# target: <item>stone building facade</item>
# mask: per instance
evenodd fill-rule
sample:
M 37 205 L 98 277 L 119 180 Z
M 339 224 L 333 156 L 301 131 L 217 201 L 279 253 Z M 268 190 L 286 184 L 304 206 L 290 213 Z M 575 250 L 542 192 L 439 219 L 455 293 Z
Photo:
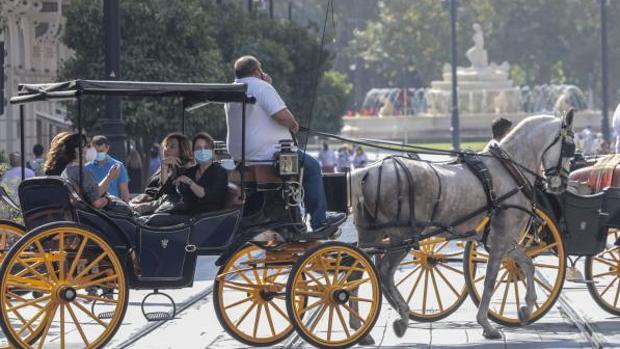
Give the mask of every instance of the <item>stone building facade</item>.
M 4 73 L 3 107 L 0 113 L 0 151 L 4 150 L 7 153 L 19 151 L 20 147 L 19 122 L 19 106 L 9 105 L 8 100 L 17 93 L 18 83 L 36 83 L 56 81 L 58 72 L 64 60 L 71 56 L 71 51 L 60 42 L 64 25 L 63 9 L 68 7 L 70 0 L 2 0 L 0 4 L 0 40 L 4 47 Z M 33 145 L 38 143 L 47 147 L 51 138 L 59 131 L 69 129 L 70 124 L 66 117 L 65 107 L 59 102 L 42 102 L 25 105 L 25 124 L 26 158 L 30 158 Z

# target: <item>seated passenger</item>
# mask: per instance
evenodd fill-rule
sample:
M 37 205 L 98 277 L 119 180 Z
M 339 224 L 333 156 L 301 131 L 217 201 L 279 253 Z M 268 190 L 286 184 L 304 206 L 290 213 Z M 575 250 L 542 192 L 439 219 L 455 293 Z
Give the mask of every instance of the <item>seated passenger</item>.
M 177 193 L 176 188 L 172 183 L 185 169 L 190 167 L 194 164 L 193 160 L 190 140 L 182 134 L 178 133 L 171 133 L 162 140 L 163 158 L 160 168 L 147 182 L 145 193 L 134 198 L 130 203 L 131 207 L 139 214 L 149 214 L 154 212 L 161 204 L 165 199 L 177 200 L 182 197 Z M 170 196 L 168 199 L 164 196 Z
M 214 139 L 206 133 L 198 133 L 193 139 L 193 153 L 197 164 L 184 171 L 184 173 L 173 181 L 173 184 L 179 186 L 179 190 L 183 197 L 183 203 L 188 213 L 196 214 L 224 209 L 225 200 L 228 188 L 228 178 L 227 171 L 218 163 L 213 160 Z
M 85 158 L 87 149 L 85 137 L 78 134 L 65 132 L 56 136 L 52 141 L 45 166 L 45 173 L 49 175 L 60 175 L 65 178 L 69 179 L 81 193 L 83 198 L 96 208 L 103 208 L 109 204 L 111 200 L 106 194 L 108 189 L 109 183 L 119 175 L 120 170 L 117 166 L 112 168 L 99 184 L 89 171 L 82 167 L 82 185 L 79 189 L 80 166 L 78 153 L 79 153 L 80 142 L 82 142 L 82 158 Z

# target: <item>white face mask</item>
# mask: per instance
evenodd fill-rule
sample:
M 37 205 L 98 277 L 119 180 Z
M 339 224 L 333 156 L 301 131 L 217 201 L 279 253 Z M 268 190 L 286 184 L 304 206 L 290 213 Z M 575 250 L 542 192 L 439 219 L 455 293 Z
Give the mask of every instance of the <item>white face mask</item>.
M 87 149 L 85 155 L 85 162 L 90 162 L 95 160 L 97 156 L 97 152 L 94 147 L 91 147 Z

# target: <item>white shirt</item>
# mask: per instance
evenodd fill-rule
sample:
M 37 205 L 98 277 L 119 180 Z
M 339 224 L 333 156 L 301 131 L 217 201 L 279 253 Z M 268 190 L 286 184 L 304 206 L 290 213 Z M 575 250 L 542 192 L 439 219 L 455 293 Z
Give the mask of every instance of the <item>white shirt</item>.
M 272 116 L 287 106 L 272 85 L 260 79 L 253 77 L 247 77 L 235 80 L 236 83 L 244 83 L 248 85 L 247 95 L 256 97 L 256 104 L 246 104 L 246 161 L 256 161 L 273 160 L 273 155 L 276 151 L 276 146 L 280 140 L 291 140 L 289 129 L 276 121 Z M 227 119 L 227 146 L 230 154 L 236 161 L 241 159 L 242 103 L 228 103 L 225 107 Z

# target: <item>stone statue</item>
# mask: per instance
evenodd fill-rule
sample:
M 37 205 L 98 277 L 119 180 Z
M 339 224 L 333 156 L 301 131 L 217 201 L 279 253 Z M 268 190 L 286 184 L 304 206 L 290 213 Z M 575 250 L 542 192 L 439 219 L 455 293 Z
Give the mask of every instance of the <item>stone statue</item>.
M 486 68 L 489 66 L 488 61 L 488 57 L 487 52 L 484 48 L 484 34 L 481 27 L 478 23 L 473 23 L 474 34 L 472 38 L 474 42 L 474 46 L 469 49 L 466 53 L 467 58 L 471 63 L 473 69 L 478 70 Z

